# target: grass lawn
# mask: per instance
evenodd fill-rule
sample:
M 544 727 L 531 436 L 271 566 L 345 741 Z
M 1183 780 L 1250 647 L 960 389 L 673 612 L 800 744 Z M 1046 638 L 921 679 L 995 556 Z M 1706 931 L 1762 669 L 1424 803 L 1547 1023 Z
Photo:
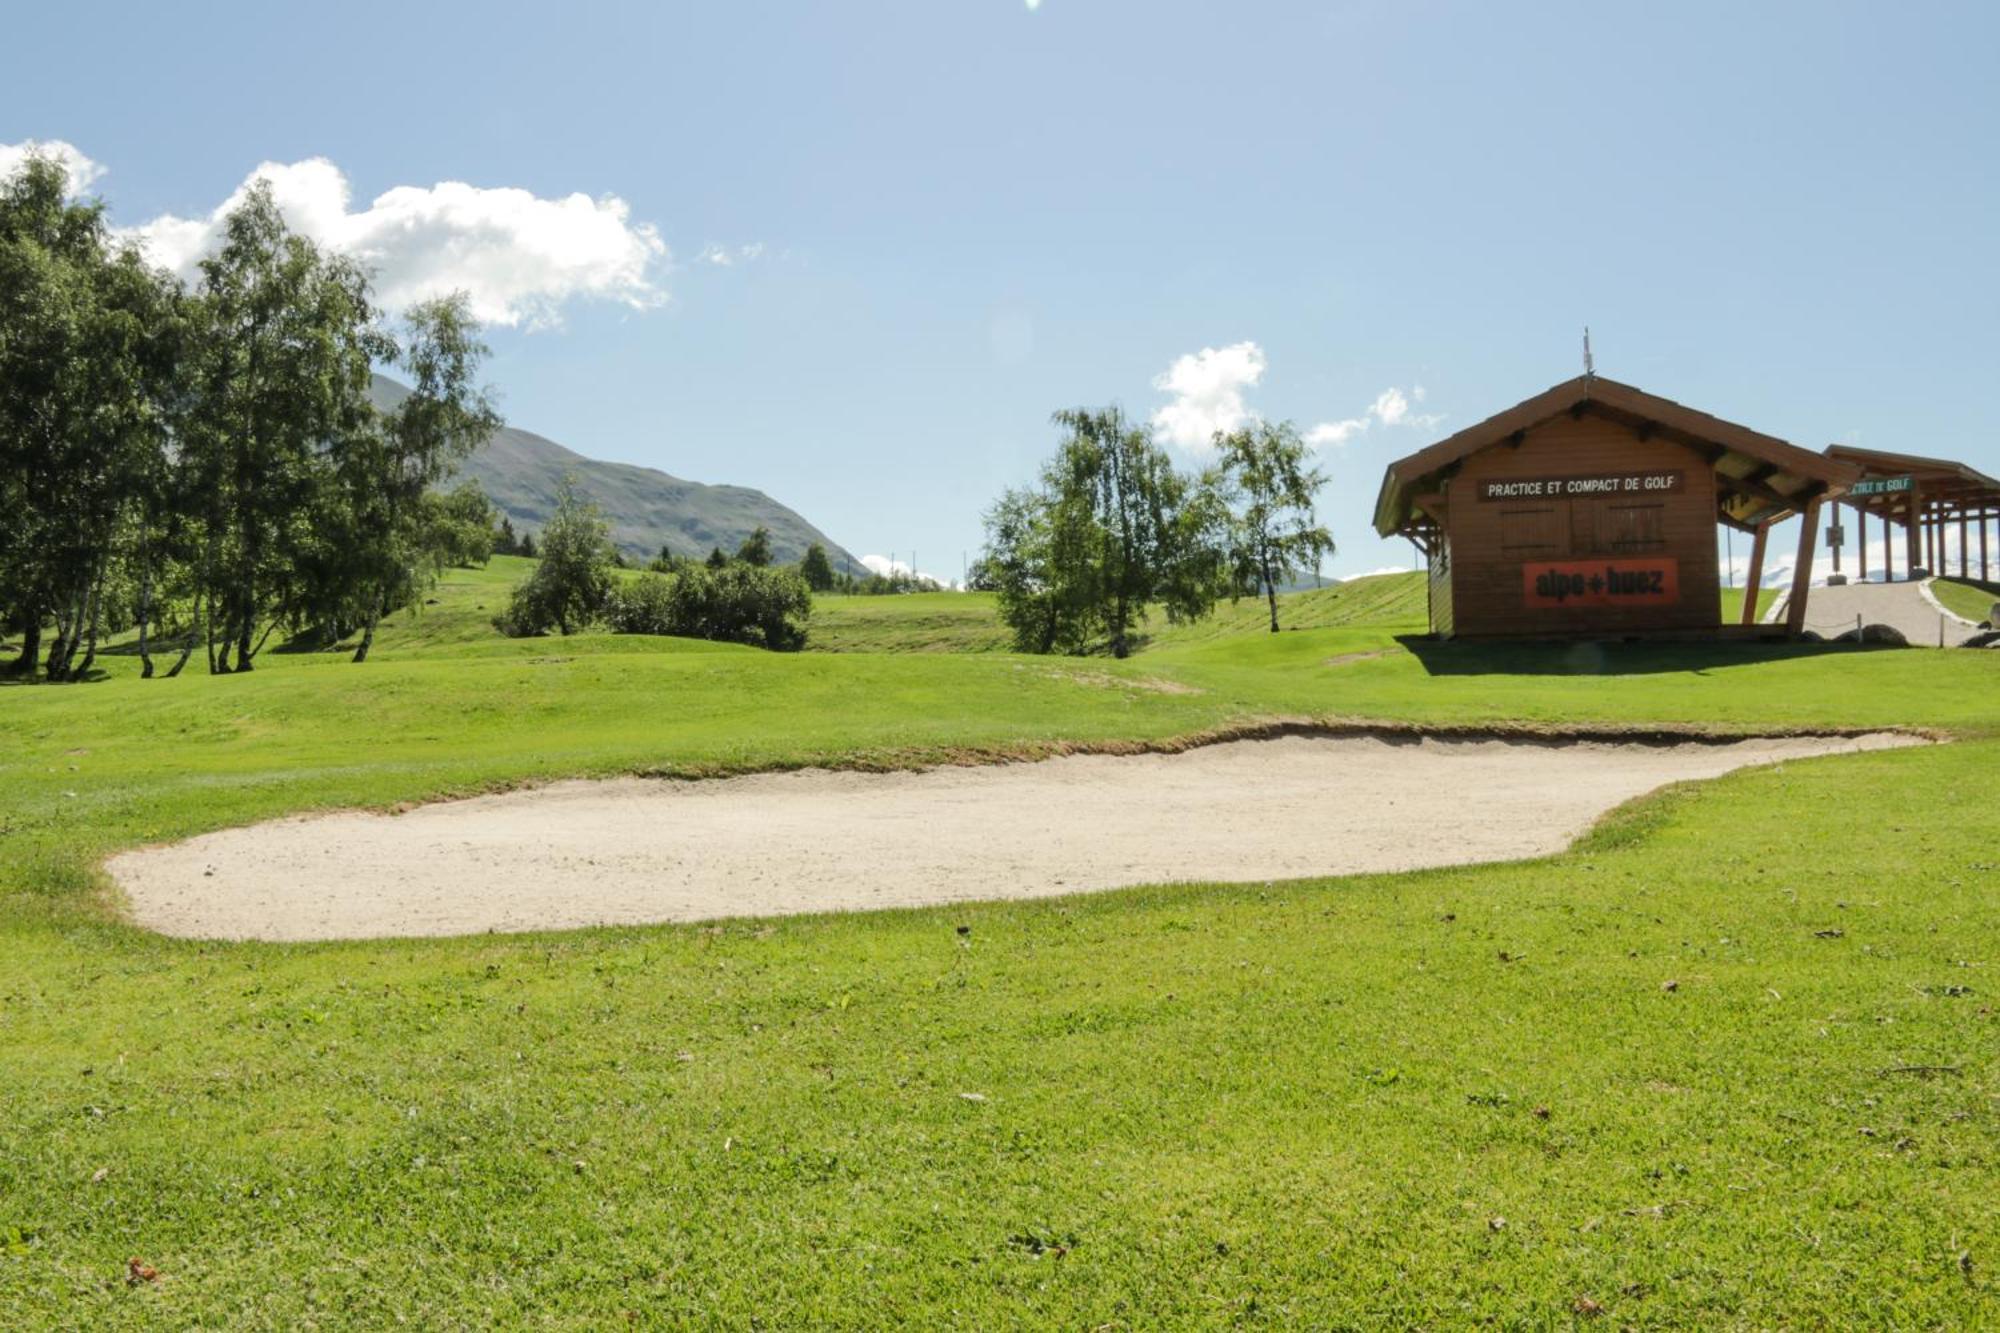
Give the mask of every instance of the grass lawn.
M 1930 585 L 1931 592 L 1946 609 L 1974 623 L 1984 623 L 1989 619 L 1996 603 L 2000 603 L 2000 583 L 1983 584 L 1975 580 L 1957 580 L 1937 578 Z
M 1740 623 L 1745 590 L 1741 588 L 1723 588 L 1721 594 L 1722 623 L 1735 624 Z M 1779 595 L 1777 589 L 1765 587 L 1759 590 L 1755 620 L 1761 621 Z
M 926 598 L 878 598 L 847 621 L 875 650 L 801 655 L 613 636 L 504 642 L 472 620 L 516 578 L 497 562 L 385 631 L 366 667 L 321 654 L 269 656 L 250 677 L 138 682 L 122 657 L 102 684 L 0 688 L 11 743 L 0 755 L 0 1327 L 709 1324 L 1131 1327 L 1226 1322 L 1561 1325 L 1596 1303 L 1609 1326 L 1977 1326 L 2000 1315 L 2000 1018 L 1996 1018 L 2000 654 L 1646 645 L 1484 649 L 1410 641 L 1422 604 L 1292 632 L 1217 634 L 1166 632 L 1128 663 L 892 650 L 937 632 Z M 734 771 L 818 761 L 876 765 L 1185 734 L 1275 716 L 1471 724 L 1792 727 L 1915 725 L 1958 734 L 1954 745 L 1784 764 L 1640 801 L 1565 856 L 1517 865 L 1267 885 L 1165 887 L 1016 905 L 542 935 L 299 946 L 173 942 L 116 923 L 94 865 L 107 849 L 314 807 L 403 801 L 558 774 Z M 129 1257 L 158 1268 L 158 1282 L 125 1283 Z

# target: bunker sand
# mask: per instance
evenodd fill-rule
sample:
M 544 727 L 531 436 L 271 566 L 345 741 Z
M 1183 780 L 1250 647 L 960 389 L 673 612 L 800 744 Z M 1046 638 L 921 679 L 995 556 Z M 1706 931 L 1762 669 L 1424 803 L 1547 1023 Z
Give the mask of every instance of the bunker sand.
M 1675 744 L 1297 737 L 1224 743 L 1170 755 L 1065 757 L 1034 763 L 883 774 L 811 771 L 700 781 L 633 779 L 564 782 L 530 790 L 418 807 L 398 815 L 352 812 L 285 819 L 119 854 L 107 864 L 139 924 L 171 935 L 198 938 L 307 940 L 460 934 L 901 907 L 1047 896 L 1159 882 L 1279 880 L 1531 857 L 1559 851 L 1612 806 L 1673 781 L 1713 777 L 1747 765 L 1916 743 L 1909 737 L 1874 735 Z

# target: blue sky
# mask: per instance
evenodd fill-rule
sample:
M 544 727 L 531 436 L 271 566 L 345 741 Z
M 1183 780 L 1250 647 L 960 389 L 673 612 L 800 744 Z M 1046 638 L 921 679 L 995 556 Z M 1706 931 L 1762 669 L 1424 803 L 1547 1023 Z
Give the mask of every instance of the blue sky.
M 1954 457 L 2000 472 L 2000 79 L 2000 6 L 1929 4 L 1116 3 L 1112 0 L 523 5 L 17 6 L 0 57 L 0 145 L 61 139 L 93 162 L 116 221 L 183 245 L 262 162 L 294 168 L 294 196 L 330 230 L 374 251 L 403 290 L 470 273 L 500 317 L 489 375 L 511 420 L 591 454 L 769 490 L 855 551 L 910 553 L 941 574 L 979 545 L 981 510 L 1050 451 L 1054 408 L 1116 401 L 1172 432 L 1246 411 L 1320 427 L 1339 574 L 1408 562 L 1408 547 L 1376 541 L 1366 522 L 1385 462 L 1578 372 L 1580 329 L 1592 326 L 1600 372 L 1814 448 L 1835 441 Z

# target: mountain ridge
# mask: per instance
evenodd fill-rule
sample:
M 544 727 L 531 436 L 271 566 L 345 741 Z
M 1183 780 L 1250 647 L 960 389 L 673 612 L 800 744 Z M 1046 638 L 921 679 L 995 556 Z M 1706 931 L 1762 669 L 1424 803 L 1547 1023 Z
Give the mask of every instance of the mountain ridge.
M 861 561 L 797 512 L 759 490 L 743 486 L 694 482 L 651 467 L 592 459 L 540 434 L 503 424 L 461 464 L 448 485 L 467 478 L 478 483 L 496 509 L 511 521 L 517 532 L 540 531 L 554 510 L 557 490 L 565 474 L 574 476 L 578 491 L 597 503 L 610 527 L 612 540 L 623 554 L 647 561 L 666 548 L 676 555 L 701 558 L 716 546 L 730 553 L 759 525 L 770 529 L 774 561 L 781 564 L 796 563 L 814 541 L 823 544 L 835 569 L 861 569 Z M 410 393 L 406 386 L 377 374 L 370 387 L 377 408 L 390 410 Z

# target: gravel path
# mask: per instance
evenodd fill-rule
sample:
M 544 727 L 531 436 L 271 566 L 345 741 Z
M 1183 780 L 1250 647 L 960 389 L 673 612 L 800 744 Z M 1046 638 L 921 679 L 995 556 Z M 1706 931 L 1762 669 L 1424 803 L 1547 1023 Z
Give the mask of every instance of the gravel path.
M 1941 619 L 1945 646 L 1954 646 L 1978 631 L 1973 623 L 1944 612 L 1924 594 L 1922 583 L 1899 582 L 1860 584 L 1811 588 L 1807 601 L 1806 626 L 1829 638 L 1854 628 L 1857 614 L 1867 624 L 1887 624 L 1902 632 L 1913 646 L 1939 646 Z M 1772 609 L 1766 619 L 1774 623 L 1784 618 L 1783 598 Z
M 422 806 L 399 815 L 352 812 L 287 819 L 120 854 L 108 863 L 138 923 L 178 937 L 290 940 L 436 935 L 897 907 L 1048 895 L 1172 881 L 1254 881 L 1521 858 L 1559 851 L 1609 808 L 1670 781 L 1716 776 L 1744 765 L 1914 743 L 1887 735 L 1845 739 L 1769 739 L 1678 745 L 1303 738 L 1232 742 L 1172 755 L 1062 758 L 1036 763 L 889 774 L 812 771 L 697 782 L 636 779 L 566 782 L 527 791 Z

